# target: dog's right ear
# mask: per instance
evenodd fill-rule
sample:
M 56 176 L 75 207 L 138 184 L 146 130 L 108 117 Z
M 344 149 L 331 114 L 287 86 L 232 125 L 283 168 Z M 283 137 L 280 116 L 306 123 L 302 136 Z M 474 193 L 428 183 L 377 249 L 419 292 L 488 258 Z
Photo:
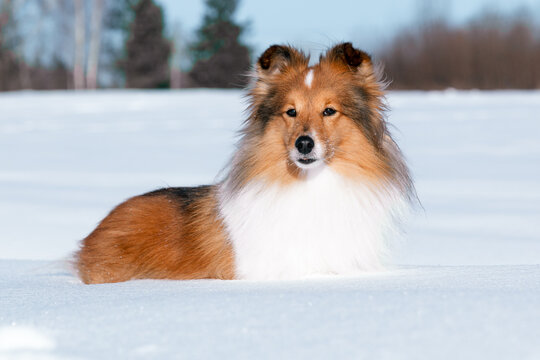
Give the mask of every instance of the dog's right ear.
M 257 64 L 257 71 L 260 76 L 271 75 L 283 72 L 289 67 L 294 66 L 303 65 L 307 66 L 309 59 L 301 52 L 291 47 L 282 45 L 272 45 L 259 57 Z

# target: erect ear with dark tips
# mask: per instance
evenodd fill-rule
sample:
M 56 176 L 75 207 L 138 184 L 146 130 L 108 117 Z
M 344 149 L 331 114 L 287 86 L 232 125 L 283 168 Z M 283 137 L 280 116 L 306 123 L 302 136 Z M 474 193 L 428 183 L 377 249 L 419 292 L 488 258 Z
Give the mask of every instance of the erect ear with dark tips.
M 277 45 L 272 45 L 261 55 L 258 61 L 258 71 L 265 73 L 272 73 L 283 70 L 287 66 L 301 64 L 307 64 L 308 60 L 304 54 L 289 46 Z
M 270 69 L 271 65 L 277 61 L 280 56 L 283 62 L 284 61 L 290 60 L 291 56 L 289 48 L 284 46 L 276 45 L 272 45 L 263 53 L 259 59 L 259 64 L 262 70 L 266 70 Z
M 371 64 L 371 57 L 365 52 L 354 48 L 350 42 L 345 42 L 347 43 L 342 43 L 335 46 L 327 52 L 326 57 L 329 60 L 335 62 L 340 62 L 353 68 L 357 68 L 363 64 Z

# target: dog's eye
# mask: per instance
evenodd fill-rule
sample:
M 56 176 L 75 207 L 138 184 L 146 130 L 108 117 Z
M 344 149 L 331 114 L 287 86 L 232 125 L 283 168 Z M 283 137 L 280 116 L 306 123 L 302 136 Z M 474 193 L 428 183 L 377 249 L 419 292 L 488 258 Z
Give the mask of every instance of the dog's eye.
M 325 108 L 323 112 L 323 116 L 330 116 L 335 114 L 336 112 L 336 110 L 332 108 Z
M 290 109 L 286 111 L 286 114 L 291 117 L 296 117 L 297 114 L 295 109 Z

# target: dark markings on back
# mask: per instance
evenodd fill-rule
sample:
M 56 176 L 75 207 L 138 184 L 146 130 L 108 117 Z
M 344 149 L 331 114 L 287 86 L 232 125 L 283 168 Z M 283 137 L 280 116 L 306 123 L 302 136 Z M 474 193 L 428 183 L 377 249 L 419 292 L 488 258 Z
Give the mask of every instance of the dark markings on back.
M 160 189 L 141 195 L 144 196 L 166 196 L 170 199 L 178 203 L 181 207 L 184 210 L 190 206 L 194 201 L 208 195 L 212 188 L 212 185 L 201 185 L 203 186 L 191 187 L 173 187 Z

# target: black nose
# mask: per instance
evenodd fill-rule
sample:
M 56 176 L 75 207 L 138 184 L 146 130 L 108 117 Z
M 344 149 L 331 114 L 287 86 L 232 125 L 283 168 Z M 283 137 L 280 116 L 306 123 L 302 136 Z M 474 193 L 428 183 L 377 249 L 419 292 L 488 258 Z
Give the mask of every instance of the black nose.
M 307 136 L 301 136 L 299 137 L 298 137 L 295 143 L 295 147 L 297 148 L 299 152 L 305 155 L 310 153 L 312 150 L 314 146 L 314 141 L 311 137 Z

